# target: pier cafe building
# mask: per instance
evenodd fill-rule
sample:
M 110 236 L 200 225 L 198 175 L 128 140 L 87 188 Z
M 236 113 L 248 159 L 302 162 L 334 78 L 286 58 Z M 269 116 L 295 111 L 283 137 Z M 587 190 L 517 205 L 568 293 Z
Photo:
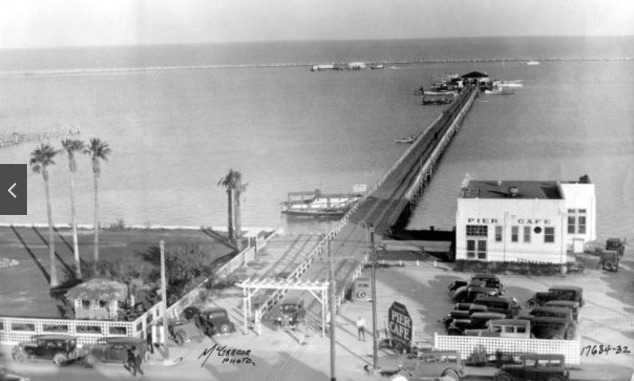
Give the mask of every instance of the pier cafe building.
M 596 239 L 596 210 L 595 187 L 587 176 L 583 176 L 577 181 L 478 181 L 465 179 L 457 204 L 456 227 L 456 260 L 473 260 L 491 262 L 525 262 L 563 264 L 574 261 L 574 257 L 568 257 L 568 253 L 582 253 L 585 243 Z

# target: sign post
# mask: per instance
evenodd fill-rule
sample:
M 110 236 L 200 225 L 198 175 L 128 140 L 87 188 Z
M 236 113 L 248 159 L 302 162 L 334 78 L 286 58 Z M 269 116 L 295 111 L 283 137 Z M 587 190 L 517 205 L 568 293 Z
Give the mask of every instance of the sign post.
M 396 342 L 397 346 L 404 348 L 410 345 L 413 334 L 413 329 L 412 320 L 406 308 L 403 304 L 394 301 L 388 312 L 389 321 L 388 326 L 392 340 Z

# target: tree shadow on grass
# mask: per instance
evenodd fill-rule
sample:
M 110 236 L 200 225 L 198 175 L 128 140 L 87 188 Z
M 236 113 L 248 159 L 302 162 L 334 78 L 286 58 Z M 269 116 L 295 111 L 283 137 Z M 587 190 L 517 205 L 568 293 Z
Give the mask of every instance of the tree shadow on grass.
M 33 230 L 36 234 L 42 241 L 47 247 L 50 247 L 49 242 L 46 240 L 35 226 L 31 226 Z M 55 255 L 56 257 L 60 262 L 68 271 L 72 271 L 72 267 L 67 264 L 57 252 L 58 251 L 55 251 Z
M 42 273 L 48 283 L 50 283 L 50 276 L 48 272 L 47 272 L 45 268 L 30 248 L 26 243 L 15 227 L 11 224 L 11 229 L 23 246 L 24 248 L 31 257 Z

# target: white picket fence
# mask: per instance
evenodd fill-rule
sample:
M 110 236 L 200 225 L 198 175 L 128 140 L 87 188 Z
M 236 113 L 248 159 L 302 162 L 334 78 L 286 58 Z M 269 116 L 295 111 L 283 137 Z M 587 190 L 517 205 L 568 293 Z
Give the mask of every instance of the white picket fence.
M 434 345 L 437 350 L 455 350 L 459 352 L 464 360 L 471 355 L 477 347 L 484 346 L 489 354 L 498 351 L 518 353 L 563 354 L 567 365 L 580 365 L 580 339 L 570 340 L 523 339 L 470 336 L 455 336 L 441 335 L 434 333 Z

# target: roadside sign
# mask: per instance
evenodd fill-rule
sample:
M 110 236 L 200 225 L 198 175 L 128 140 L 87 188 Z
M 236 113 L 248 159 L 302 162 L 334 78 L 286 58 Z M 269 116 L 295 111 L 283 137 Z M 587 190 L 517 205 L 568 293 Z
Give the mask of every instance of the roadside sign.
M 389 321 L 388 326 L 392 339 L 403 346 L 409 346 L 412 339 L 413 332 L 412 327 L 412 320 L 406 308 L 402 303 L 394 302 L 390 308 L 388 313 Z

